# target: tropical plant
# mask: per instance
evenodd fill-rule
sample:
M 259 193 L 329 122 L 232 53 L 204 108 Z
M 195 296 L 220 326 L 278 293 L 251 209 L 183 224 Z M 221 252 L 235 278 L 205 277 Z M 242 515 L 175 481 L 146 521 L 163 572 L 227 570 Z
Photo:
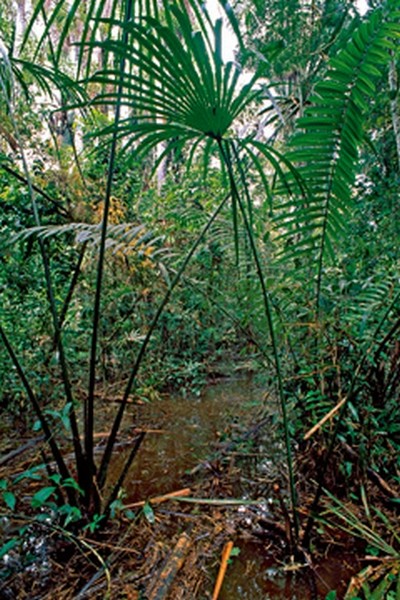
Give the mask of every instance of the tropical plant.
M 53 11 L 48 14 L 45 1 L 38 1 L 21 50 L 26 52 L 37 20 L 44 16 L 44 24 L 34 55 L 37 62 L 50 44 L 51 67 L 35 67 L 27 60 L 23 64 L 38 81 L 58 83 L 63 92 L 64 111 L 98 109 L 114 116 L 100 121 L 91 137 L 99 155 L 108 156 L 101 226 L 95 231 L 98 242 L 97 268 L 92 313 L 88 392 L 84 400 L 83 416 L 84 444 L 80 441 L 77 410 L 64 341 L 67 333 L 54 299 L 46 236 L 57 228 L 42 227 L 32 175 L 9 90 L 21 80 L 14 57 L 3 59 L 3 94 L 23 164 L 23 179 L 29 192 L 36 227 L 35 232 L 46 277 L 46 290 L 50 303 L 74 445 L 78 486 L 82 495 L 67 486 L 67 502 L 80 507 L 89 519 L 96 515 L 108 516 L 145 434 L 138 436 L 108 497 L 102 500 L 116 439 L 140 367 L 157 326 L 168 319 L 165 307 L 214 224 L 227 217 L 229 205 L 235 262 L 247 295 L 253 296 L 255 286 L 248 280 L 257 277 L 260 292 L 262 315 L 258 322 L 269 331 L 267 344 L 264 329 L 256 334 L 264 354 L 272 355 L 282 415 L 292 511 L 292 546 L 298 543 L 299 529 L 288 400 L 292 400 L 292 388 L 284 383 L 284 368 L 289 374 L 293 363 L 282 365 L 282 357 L 288 356 L 300 370 L 316 373 L 306 383 L 323 390 L 325 368 L 322 343 L 336 323 L 330 321 L 330 282 L 338 249 L 348 233 L 348 224 L 354 204 L 353 191 L 367 103 L 374 95 L 379 76 L 397 50 L 395 42 L 400 33 L 396 3 L 388 2 L 383 8 L 372 11 L 348 39 L 344 48 L 329 63 L 328 71 L 313 88 L 287 153 L 283 154 L 256 134 L 238 135 L 237 121 L 261 100 L 263 87 L 256 84 L 265 73 L 263 64 L 243 84 L 238 64 L 222 61 L 223 27 L 221 18 L 213 23 L 201 2 L 149 3 L 91 1 L 83 7 L 87 10 L 80 34 L 73 32 L 79 48 L 76 68 L 80 81 L 78 86 L 62 75 L 63 56 L 70 30 L 81 16 L 82 2 L 57 2 Z M 211 201 L 196 240 L 176 268 L 152 317 L 136 354 L 134 363 L 100 463 L 95 463 L 94 452 L 95 392 L 97 379 L 106 256 L 114 226 L 109 226 L 118 161 L 151 160 L 153 170 L 176 154 L 184 158 L 188 169 L 200 164 L 207 177 L 216 163 L 228 190 L 215 207 Z M 359 356 L 349 362 L 348 375 L 334 401 L 333 412 L 322 390 L 314 415 L 319 429 L 337 413 L 337 424 L 330 437 L 312 509 L 317 509 L 322 491 L 324 473 L 344 418 L 346 406 L 356 401 L 360 377 L 369 358 L 385 342 L 392 339 L 398 327 L 398 300 L 396 295 L 390 305 L 385 306 Z M 4 325 L 1 337 L 40 421 L 63 481 L 75 475 L 68 466 Z M 242 56 L 247 57 L 235 17 L 229 6 L 224 12 L 237 37 Z M 318 333 L 310 345 L 308 331 L 304 337 L 293 335 L 298 324 Z M 58 230 L 81 230 L 92 236 L 93 226 L 72 224 Z M 292 341 L 306 349 L 307 365 Z M 309 540 L 314 513 L 306 526 L 305 543 Z M 271 213 L 274 220 L 266 225 L 256 218 L 261 214 L 265 220 Z M 316 396 L 308 393 L 305 413 Z M 52 29 L 58 27 L 58 41 L 53 40 Z
M 332 524 L 346 532 L 362 540 L 365 544 L 372 564 L 353 577 L 345 595 L 345 600 L 352 600 L 361 596 L 367 600 L 372 600 L 380 598 L 396 598 L 400 589 L 400 539 L 396 523 L 385 515 L 377 508 L 371 508 L 364 499 L 365 515 L 359 516 L 352 507 L 345 504 L 325 490 L 328 499 L 324 503 L 324 510 L 321 515 L 320 521 L 331 526 Z
M 242 214 L 262 285 L 263 280 L 255 242 L 251 233 L 251 215 L 250 198 L 242 199 L 239 189 L 245 182 L 243 166 L 237 162 L 238 150 L 230 129 L 239 113 L 256 98 L 257 92 L 252 88 L 258 74 L 245 87 L 239 84 L 239 69 L 231 63 L 224 65 L 221 56 L 221 19 L 213 27 L 208 16 L 193 2 L 191 17 L 181 8 L 164 6 L 163 25 L 158 18 L 148 15 L 131 22 L 133 4 L 128 3 L 123 20 L 119 22 L 114 16 L 106 21 L 109 31 L 117 31 L 117 38 L 98 43 L 93 37 L 85 44 L 91 52 L 97 46 L 107 55 L 114 55 L 119 62 L 119 70 L 105 69 L 88 78 L 90 84 L 101 84 L 102 92 L 92 100 L 92 104 L 115 106 L 115 123 L 99 132 L 103 140 L 110 134 L 110 155 L 100 238 L 96 288 L 93 311 L 89 388 L 84 407 L 84 445 L 80 441 L 76 408 L 62 334 L 62 324 L 54 300 L 50 266 L 43 235 L 49 235 L 50 229 L 42 229 L 28 164 L 22 143 L 18 142 L 24 165 L 24 173 L 36 218 L 36 233 L 45 270 L 47 292 L 49 296 L 68 409 L 74 444 L 78 482 L 82 495 L 67 487 L 68 503 L 84 506 L 89 515 L 101 513 L 108 514 L 143 438 L 143 434 L 139 436 L 109 497 L 101 507 L 99 494 L 105 486 L 108 469 L 116 438 L 139 367 L 153 332 L 173 290 L 203 237 L 231 196 L 237 254 L 239 252 L 238 217 Z M 193 161 L 195 150 L 202 146 L 206 166 L 212 152 L 216 151 L 227 174 L 231 190 L 205 225 L 197 240 L 179 268 L 156 313 L 140 348 L 98 470 L 95 466 L 93 452 L 94 414 L 94 398 L 101 299 L 110 207 L 118 139 L 123 136 L 125 153 L 133 144 L 136 157 L 167 142 L 158 162 L 171 150 L 181 150 L 190 139 L 193 143 L 189 162 Z M 5 331 L 1 328 L 1 336 L 35 410 L 64 482 L 72 477 L 50 429 L 48 421 Z M 283 412 L 285 407 L 278 355 L 272 323 L 271 310 L 267 292 L 264 285 L 263 295 L 274 348 Z M 251 148 L 252 140 L 239 140 L 242 147 L 261 174 L 261 163 Z M 121 119 L 121 108 L 125 104 L 134 109 L 135 123 L 132 129 L 132 119 Z M 263 153 L 277 169 L 281 170 L 275 152 L 264 148 Z M 56 64 L 59 60 L 64 39 L 62 33 L 59 48 L 51 51 Z M 39 45 L 43 42 L 55 17 L 55 13 L 49 19 Z M 292 468 L 289 440 L 286 436 L 289 469 Z M 178 108 L 172 101 L 177 95 L 182 100 Z M 292 500 L 294 507 L 294 482 L 291 476 Z M 19 140 L 19 129 L 14 119 L 14 130 Z M 12 115 L 13 106 L 10 99 L 7 105 Z M 42 7 L 39 2 L 34 19 Z M 8 67 L 7 74 L 12 79 L 12 70 Z M 247 216 L 244 201 L 248 204 L 249 216 Z M 193 20 L 200 29 L 195 31 Z

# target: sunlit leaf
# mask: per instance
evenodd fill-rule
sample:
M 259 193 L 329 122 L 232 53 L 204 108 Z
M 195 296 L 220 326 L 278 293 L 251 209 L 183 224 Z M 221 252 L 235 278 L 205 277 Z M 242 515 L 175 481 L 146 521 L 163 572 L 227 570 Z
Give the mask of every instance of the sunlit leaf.
M 146 502 L 142 510 L 143 514 L 148 522 L 152 525 L 155 521 L 155 515 L 153 510 L 151 506 L 148 502 Z

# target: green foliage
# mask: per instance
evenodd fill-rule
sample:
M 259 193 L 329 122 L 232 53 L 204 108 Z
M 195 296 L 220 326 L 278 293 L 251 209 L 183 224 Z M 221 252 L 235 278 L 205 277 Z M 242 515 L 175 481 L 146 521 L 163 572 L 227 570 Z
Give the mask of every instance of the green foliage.
M 400 562 L 399 547 L 400 539 L 396 519 L 392 520 L 386 516 L 378 508 L 373 508 L 373 519 L 370 514 L 366 514 L 364 519 L 358 516 L 354 510 L 340 501 L 332 495 L 328 493 L 329 502 L 326 503 L 326 508 L 323 519 L 332 518 L 336 526 L 368 543 L 368 550 L 374 549 L 373 555 L 380 557 L 373 566 L 368 566 L 353 578 L 345 595 L 345 600 L 351 600 L 360 597 L 366 600 L 375 600 L 382 599 L 389 600 L 396 597 L 400 588 Z
M 325 1 L 316 1 L 311 4 L 292 0 L 283 3 L 278 0 L 250 0 L 250 2 L 237 2 L 237 10 L 245 26 L 245 44 L 242 50 L 253 65 L 263 62 L 267 80 L 263 87 L 264 106 L 261 112 L 266 125 L 273 126 L 272 138 L 285 138 L 293 129 L 296 118 L 301 115 L 308 102 L 314 86 L 323 76 L 329 58 L 336 55 L 347 42 L 359 20 L 354 11 L 354 3 L 348 0 L 338 3 L 333 0 Z
M 296 265 L 301 264 L 303 255 L 309 261 L 311 256 L 317 266 L 317 304 L 319 308 L 324 262 L 328 256 L 332 259 L 336 256 L 336 247 L 346 234 L 352 207 L 352 192 L 358 160 L 358 149 L 363 138 L 363 114 L 367 109 L 367 98 L 375 96 L 376 90 L 375 81 L 380 75 L 379 67 L 386 67 L 390 57 L 389 50 L 396 50 L 395 41 L 399 35 L 398 14 L 395 9 L 387 14 L 377 9 L 355 32 L 352 38 L 335 58 L 330 61 L 327 76 L 315 86 L 304 116 L 297 121 L 297 127 L 303 130 L 292 139 L 293 151 L 290 155 L 291 160 L 300 164 L 298 168 L 305 190 L 305 195 L 297 196 L 294 204 L 284 202 L 276 218 L 278 228 L 284 231 L 279 238 L 284 241 L 283 252 L 285 260 L 292 259 Z
M 14 511 L 16 504 L 17 500 L 15 494 L 7 489 L 8 485 L 7 481 L 3 479 L 4 480 L 0 480 L 0 490 L 2 490 L 2 497 L 4 502 L 8 509 L 12 511 Z
M 275 369 L 267 369 L 280 398 L 291 491 L 293 547 L 299 539 L 292 441 L 316 424 L 323 449 L 327 448 L 313 508 L 317 508 L 330 452 L 339 438 L 359 451 L 361 465 L 391 471 L 399 444 L 397 392 L 399 357 L 395 337 L 399 327 L 398 267 L 392 241 L 398 227 L 394 219 L 398 174 L 390 167 L 387 178 L 374 170 L 371 146 L 362 148 L 367 132 L 375 138 L 374 111 L 387 123 L 374 96 L 387 96 L 380 75 L 396 56 L 400 27 L 395 3 L 370 12 L 364 20 L 351 19 L 347 3 L 255 3 L 249 26 L 269 7 L 278 27 L 246 50 L 234 13 L 228 8 L 227 17 L 237 34 L 243 65 L 222 62 L 223 21 L 212 22 L 200 2 L 141 3 L 57 2 L 52 11 L 39 0 L 27 29 L 21 57 L 9 39 L 9 54 L 1 55 L 1 114 L 4 118 L 0 200 L 4 209 L 1 219 L 0 322 L 6 383 L 3 401 L 19 411 L 28 397 L 37 421 L 33 429 L 42 428 L 59 473 L 46 479 L 31 499 L 31 508 L 54 511 L 65 527 L 83 525 L 93 533 L 121 508 L 119 491 L 144 437 L 138 436 L 113 489 L 102 502 L 116 439 L 131 391 L 177 387 L 199 391 L 207 376 L 207 362 L 252 351 Z M 93 433 L 98 409 L 96 387 L 122 380 L 127 382 L 102 458 L 95 466 Z M 55 108 L 62 125 L 55 125 L 53 108 L 35 114 L 35 94 L 53 101 L 57 91 L 62 95 Z M 68 36 L 79 42 L 76 82 L 66 54 Z M 284 120 L 280 143 L 266 142 L 265 124 Z M 73 469 L 64 459 L 66 430 L 72 433 L 75 461 Z M 21 500 L 7 485 L 1 489 L 4 504 L 11 511 Z M 46 21 L 33 54 L 28 40 L 44 13 Z M 248 83 L 242 83 L 241 67 L 258 64 Z M 83 126 L 82 151 L 77 153 L 74 129 Z M 289 143 L 284 137 L 297 113 L 296 132 Z M 257 126 L 243 134 L 241 125 L 250 115 Z M 279 98 L 274 98 L 272 77 L 280 80 Z M 394 449 L 387 467 L 388 447 L 382 439 L 381 431 Z M 89 362 L 88 392 L 80 393 Z M 157 170 L 160 182 L 157 191 L 150 175 Z M 324 419 L 344 398 L 343 409 Z M 154 515 L 147 505 L 142 513 L 150 522 Z M 393 159 L 393 139 L 384 161 Z M 79 34 L 72 26 L 84 16 Z M 37 472 L 21 474 L 15 485 Z M 345 470 L 353 470 L 352 461 L 346 461 Z M 264 105 L 265 89 L 271 105 Z M 76 412 L 82 408 L 82 426 Z

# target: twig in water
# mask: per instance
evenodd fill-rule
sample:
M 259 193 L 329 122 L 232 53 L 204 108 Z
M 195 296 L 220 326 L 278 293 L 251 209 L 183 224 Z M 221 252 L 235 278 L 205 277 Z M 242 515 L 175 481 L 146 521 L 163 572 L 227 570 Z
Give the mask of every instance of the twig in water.
M 228 541 L 225 545 L 222 554 L 220 567 L 214 589 L 213 593 L 212 600 L 218 600 L 219 593 L 220 593 L 223 582 L 227 568 L 229 558 L 233 548 L 233 541 Z

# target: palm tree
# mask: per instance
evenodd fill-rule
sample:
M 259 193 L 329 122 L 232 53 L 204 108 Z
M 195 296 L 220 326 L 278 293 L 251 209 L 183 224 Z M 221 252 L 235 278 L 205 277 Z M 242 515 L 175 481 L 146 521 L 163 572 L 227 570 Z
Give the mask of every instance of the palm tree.
M 265 266 L 260 257 L 258 236 L 253 221 L 253 203 L 248 174 L 259 176 L 264 194 L 276 213 L 275 225 L 283 249 L 281 260 L 298 264 L 317 264 L 314 271 L 317 318 L 320 308 L 320 295 L 325 261 L 335 256 L 335 248 L 346 228 L 346 212 L 351 204 L 351 189 L 357 162 L 357 150 L 362 140 L 363 111 L 366 99 L 374 93 L 374 79 L 391 57 L 387 49 L 396 52 L 394 41 L 399 32 L 396 9 L 389 3 L 385 9 L 371 12 L 367 20 L 358 27 L 344 49 L 330 62 L 327 74 L 315 87 L 286 156 L 255 136 L 240 137 L 235 132 L 235 123 L 260 97 L 262 89 L 256 85 L 264 69 L 255 70 L 248 83 L 242 83 L 241 75 L 246 65 L 222 61 L 223 27 L 222 20 L 213 21 L 198 0 L 144 3 L 127 0 L 125 4 L 92 0 L 84 5 L 86 15 L 81 32 L 77 70 L 80 83 L 90 90 L 101 89 L 85 103 L 76 99 L 68 107 L 87 109 L 92 106 L 109 106 L 115 111 L 112 122 L 96 132 L 100 142 L 110 148 L 94 301 L 88 393 L 84 408 L 84 447 L 80 448 L 76 430 L 76 456 L 80 484 L 84 492 L 84 504 L 89 515 L 100 512 L 108 514 L 143 438 L 139 436 L 108 499 L 101 505 L 100 501 L 119 427 L 142 360 L 160 317 L 193 254 L 224 206 L 230 201 L 236 250 L 239 255 L 239 228 L 243 229 L 258 278 L 276 373 L 277 386 L 283 419 L 293 518 L 292 544 L 298 540 L 295 481 L 287 409 L 287 396 L 282 375 L 281 354 L 276 334 L 277 319 L 266 283 Z M 95 464 L 93 449 L 95 406 L 96 363 L 106 240 L 114 173 L 118 153 L 132 154 L 136 159 L 162 148 L 155 162 L 155 168 L 171 151 L 186 151 L 188 169 L 195 160 L 203 162 L 205 174 L 212 157 L 217 160 L 228 181 L 228 195 L 210 217 L 203 231 L 186 256 L 157 311 L 137 356 L 100 464 Z M 51 28 L 57 23 L 60 28 L 58 43 L 53 48 L 52 78 L 59 81 L 63 50 L 70 31 L 81 15 L 82 3 L 77 0 L 70 4 L 59 1 L 52 12 L 47 14 L 45 0 L 39 0 L 26 33 L 26 41 L 34 30 L 35 21 L 45 15 L 45 24 L 35 52 L 36 59 L 49 40 Z M 3 340 L 24 382 L 28 394 L 35 406 L 35 397 L 4 331 Z M 237 36 L 242 55 L 244 46 L 232 9 L 226 8 L 226 16 Z M 61 354 L 63 343 L 57 313 L 53 309 L 53 319 Z M 70 389 L 66 395 L 74 425 L 73 397 Z M 66 361 L 62 376 L 68 387 L 68 366 Z M 53 454 L 57 452 L 60 472 L 63 467 L 57 447 L 52 447 Z M 103 59 L 101 69 L 94 59 L 100 52 Z M 321 484 L 314 505 L 318 503 Z

